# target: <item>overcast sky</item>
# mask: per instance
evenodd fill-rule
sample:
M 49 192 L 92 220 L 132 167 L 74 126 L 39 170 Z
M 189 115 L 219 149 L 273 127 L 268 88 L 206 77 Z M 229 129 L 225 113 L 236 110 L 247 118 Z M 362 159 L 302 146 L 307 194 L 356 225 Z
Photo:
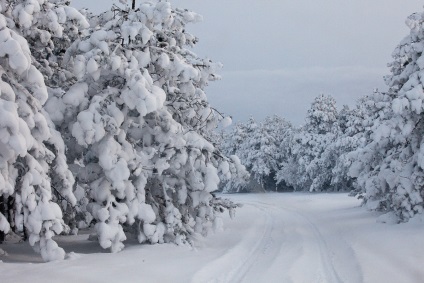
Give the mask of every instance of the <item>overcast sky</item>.
M 188 30 L 200 38 L 200 42 L 194 51 L 198 54 L 223 63 L 222 80 L 211 84 L 206 90 L 210 102 L 217 108 L 233 116 L 234 120 L 245 121 L 250 115 L 259 120 L 268 115 L 277 114 L 284 117 L 298 125 L 303 123 L 307 111 L 314 97 L 322 93 L 334 96 L 340 108 L 343 104 L 353 105 L 358 97 L 371 93 L 374 88 L 384 89 L 383 76 L 388 73 L 387 64 L 391 59 L 391 53 L 403 37 L 407 35 L 408 29 L 404 23 L 407 16 L 414 12 L 423 11 L 423 2 L 418 0 L 287 0 L 176 0 L 170 2 L 175 6 L 192 10 L 204 16 L 204 21 L 195 25 L 190 25 Z M 86 7 L 96 12 L 107 9 L 118 0 L 72 0 L 73 5 L 79 8 Z

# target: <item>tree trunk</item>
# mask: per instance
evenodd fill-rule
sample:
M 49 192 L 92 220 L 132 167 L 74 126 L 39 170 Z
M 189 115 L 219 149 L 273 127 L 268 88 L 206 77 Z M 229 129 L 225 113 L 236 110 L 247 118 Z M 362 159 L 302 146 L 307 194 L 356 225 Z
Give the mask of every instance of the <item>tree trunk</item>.
M 132 0 L 132 10 L 135 10 L 135 4 L 136 0 Z
M 7 200 L 7 219 L 10 225 L 12 231 L 16 233 L 15 216 L 14 205 L 15 201 L 14 196 L 9 196 Z
M 6 200 L 3 194 L 1 197 L 0 195 L 0 212 L 4 217 L 6 214 Z M 0 230 L 0 244 L 4 242 L 5 240 L 5 232 Z

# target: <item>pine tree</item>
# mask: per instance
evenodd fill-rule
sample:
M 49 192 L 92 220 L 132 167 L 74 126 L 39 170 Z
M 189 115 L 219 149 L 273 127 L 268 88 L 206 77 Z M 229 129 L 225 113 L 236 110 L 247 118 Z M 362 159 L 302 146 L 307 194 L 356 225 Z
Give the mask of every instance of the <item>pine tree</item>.
M 306 125 L 291 134 L 288 146 L 290 153 L 277 175 L 278 182 L 285 181 L 288 185 L 293 186 L 295 190 L 304 190 L 315 191 L 332 190 L 331 184 L 332 172 L 337 156 L 330 150 L 330 144 L 336 140 L 339 131 L 338 118 L 338 114 L 335 100 L 331 96 L 321 95 L 315 99 L 310 108 L 306 120 Z
M 424 48 L 422 22 L 423 24 L 423 13 L 416 13 L 407 18 L 407 24 L 410 29 L 410 34 L 401 41 L 392 54 L 394 61 L 389 64 L 392 73 L 384 78 L 390 89 L 385 93 L 376 92 L 368 102 L 369 108 L 367 115 L 370 130 L 365 132 L 362 145 L 351 154 L 353 162 L 349 172 L 351 176 L 358 178 L 358 184 L 365 196 L 365 200 L 369 208 L 382 210 L 388 212 L 397 217 L 398 221 L 406 221 L 417 214 L 422 213 L 424 192 L 422 186 L 424 180 L 421 148 L 423 123 L 421 117 L 424 94 L 421 79 L 421 72 L 424 67 L 422 53 Z
M 332 173 L 331 186 L 337 190 L 350 191 L 356 191 L 357 188 L 356 183 L 356 178 L 348 175 L 349 169 L 351 164 L 350 155 L 351 152 L 357 149 L 360 144 L 360 140 L 359 136 L 366 130 L 363 125 L 364 117 L 363 107 L 364 107 L 363 99 L 360 99 L 354 109 L 350 109 L 346 104 L 339 113 L 338 123 L 340 127 L 340 130 L 337 136 L 333 142 L 329 144 L 325 151 L 325 155 L 332 156 L 334 162 L 332 162 Z
M 307 114 L 305 127 L 308 132 L 312 133 L 321 134 L 325 134 L 336 131 L 338 126 L 337 122 L 338 116 L 338 112 L 336 106 L 336 100 L 331 96 L 322 94 L 315 98 L 313 103 Z
M 223 156 L 212 143 L 210 131 L 224 118 L 209 105 L 203 90 L 208 82 L 218 77 L 214 72 L 217 65 L 208 60 L 200 59 L 186 47 L 192 47 L 198 39 L 185 31 L 185 24 L 201 19 L 198 15 L 185 10 L 172 9 L 168 2 L 142 3 L 135 9 L 114 7 L 111 11 L 90 18 L 90 32 L 74 42 L 67 51 L 62 63 L 72 69 L 74 83 L 65 92 L 55 91 L 46 106 L 60 132 L 68 133 L 65 138 L 68 149 L 67 157 L 78 182 L 78 199 L 89 212 L 79 224 L 82 228 L 94 219 L 101 246 L 115 252 L 122 250 L 125 238 L 124 229 L 137 235 L 139 241 L 153 243 L 172 242 L 179 243 L 190 242 L 193 234 L 198 233 L 206 235 L 225 206 L 230 209 L 234 207 L 231 203 L 219 200 L 211 193 L 219 188 L 220 176 L 231 178 L 243 171 L 243 167 L 234 159 Z M 53 114 L 58 109 L 62 110 L 57 114 Z
M 51 181 L 66 184 L 59 191 L 71 204 L 76 202 L 71 190 L 73 179 L 66 166 L 63 141 L 60 136 L 53 128 L 49 117 L 42 107 L 48 98 L 48 94 L 43 75 L 37 68 L 27 41 L 22 35 L 26 35 L 19 27 L 29 27 L 33 19 L 26 11 L 39 11 L 39 1 L 0 1 L 1 13 L 0 17 L 1 33 L 0 37 L 1 77 L 0 113 L 1 117 L 0 133 L 1 138 L 0 147 L 0 193 L 3 199 L 3 207 L 7 196 L 7 216 L 0 213 L 0 230 L 7 233 L 10 228 L 27 236 L 31 245 L 40 252 L 45 261 L 63 259 L 65 254 L 52 238 L 67 228 L 62 218 L 62 212 L 58 204 L 53 201 L 54 188 Z M 22 5 L 30 5 L 32 9 L 27 9 Z
M 252 117 L 246 124 L 240 123 L 236 124 L 232 130 L 225 133 L 223 138 L 224 142 L 223 147 L 224 151 L 228 154 L 234 154 L 240 157 L 241 163 L 246 166 L 251 175 L 251 179 L 249 183 L 244 183 L 232 182 L 225 185 L 224 192 L 252 191 L 261 190 L 259 191 L 285 189 L 287 188 L 283 185 L 278 186 L 275 179 L 277 171 L 280 169 L 280 164 L 285 157 L 285 153 L 282 144 L 287 137 L 291 129 L 291 124 L 276 115 L 270 117 L 266 117 L 264 121 L 258 124 Z
M 233 128 L 222 133 L 222 141 L 220 147 L 222 151 L 225 155 L 231 156 L 235 163 L 242 164 L 242 162 L 239 157 L 241 147 L 243 143 L 247 137 L 246 129 L 246 125 L 238 121 Z M 243 178 L 227 178 L 221 185 L 223 193 L 231 193 L 245 191 L 247 186 L 250 175 L 246 172 Z

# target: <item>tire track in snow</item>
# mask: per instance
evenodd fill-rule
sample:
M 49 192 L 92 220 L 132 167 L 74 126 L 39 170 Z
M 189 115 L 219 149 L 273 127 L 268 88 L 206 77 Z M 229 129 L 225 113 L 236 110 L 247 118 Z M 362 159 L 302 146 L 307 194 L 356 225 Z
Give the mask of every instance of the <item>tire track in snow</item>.
M 192 283 L 231 283 L 236 282 L 276 282 L 274 281 L 261 281 L 262 277 L 267 277 L 267 271 L 274 275 L 273 280 L 277 282 L 291 282 L 296 283 L 301 282 L 344 283 L 334 265 L 334 256 L 329 248 L 326 240 L 315 222 L 303 213 L 294 208 L 285 206 L 277 206 L 273 204 L 256 201 L 250 201 L 242 203 L 261 212 L 255 218 L 263 217 L 264 221 L 252 221 L 252 226 L 235 246 L 219 257 L 198 271 L 192 278 Z M 341 239 L 337 239 L 336 245 L 342 249 L 341 260 L 348 260 L 350 265 L 348 274 L 349 282 L 363 282 L 362 271 L 353 250 L 348 243 Z M 355 275 L 350 277 L 351 273 Z
M 249 229 L 248 234 L 244 236 L 240 242 L 222 256 L 210 263 L 195 274 L 192 279 L 192 283 L 233 283 L 242 282 L 246 275 L 254 264 L 256 264 L 259 258 L 266 255 L 274 244 L 272 233 L 273 232 L 275 223 L 273 218 L 269 211 L 268 207 L 260 204 L 252 203 L 244 203 L 260 211 L 265 218 L 263 230 L 261 227 L 253 226 Z
M 332 283 L 341 283 L 343 282 L 336 271 L 333 264 L 329 251 L 328 247 L 324 238 L 315 224 L 309 219 L 303 215 L 301 213 L 284 208 L 285 210 L 297 215 L 304 220 L 311 229 L 312 230 L 319 248 L 321 262 L 323 265 L 325 276 L 325 278 L 321 278 L 320 282 Z
M 316 240 L 315 242 L 318 244 L 319 253 L 324 273 L 324 277 L 317 278 L 314 282 L 335 283 L 340 283 L 344 282 L 339 274 L 338 270 L 334 265 L 334 259 L 335 257 L 334 250 L 329 249 L 327 242 L 328 242 L 314 221 L 302 212 L 299 212 L 299 208 L 287 207 L 286 205 L 282 206 L 279 206 L 268 204 L 273 208 L 290 214 L 305 223 L 307 225 L 298 225 L 304 228 L 308 225 Z M 359 283 L 364 281 L 361 268 L 356 255 L 351 245 L 350 245 L 343 239 L 340 236 L 336 238 L 336 243 L 332 243 L 333 247 L 337 246 L 337 252 L 342 253 L 340 260 L 345 261 L 349 260 L 349 271 L 347 276 L 348 280 L 347 282 L 352 282 Z M 261 204 L 267 205 L 265 202 Z
M 265 230 L 262 236 L 255 247 L 251 251 L 246 259 L 237 268 L 232 270 L 229 277 L 227 282 L 242 282 L 243 280 L 254 265 L 257 263 L 261 256 L 265 256 L 268 252 L 274 243 L 272 236 L 272 232 L 274 231 L 275 227 L 275 223 L 274 219 L 267 208 L 262 205 L 252 204 L 248 204 L 263 212 L 266 216 L 266 225 Z

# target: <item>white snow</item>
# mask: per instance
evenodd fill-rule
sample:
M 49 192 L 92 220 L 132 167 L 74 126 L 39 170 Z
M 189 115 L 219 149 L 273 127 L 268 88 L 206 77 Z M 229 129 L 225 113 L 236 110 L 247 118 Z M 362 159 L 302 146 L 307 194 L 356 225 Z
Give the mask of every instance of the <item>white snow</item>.
M 0 266 L 1 282 L 50 282 L 54 278 L 60 278 L 61 282 L 261 282 L 365 282 L 406 283 L 421 282 L 424 277 L 422 236 L 424 232 L 424 218 L 417 218 L 409 223 L 393 225 L 377 222 L 378 213 L 368 211 L 360 205 L 360 201 L 345 194 L 269 193 L 225 196 L 244 205 L 233 220 L 223 216 L 224 230 L 205 238 L 199 237 L 194 248 L 169 244 L 155 245 L 138 245 L 136 239 L 129 239 L 124 250 L 117 254 L 104 253 L 96 242 L 88 241 L 88 234 L 76 236 L 57 237 L 57 243 L 67 251 L 67 260 L 40 264 L 31 264 L 43 261 L 25 243 L 0 245 L 5 254 L 0 254 Z M 151 233 L 157 232 L 160 239 L 160 229 L 153 227 Z
M 232 124 L 232 120 L 230 116 L 229 118 L 228 116 L 224 118 L 221 123 L 223 128 L 227 128 L 228 127 Z

